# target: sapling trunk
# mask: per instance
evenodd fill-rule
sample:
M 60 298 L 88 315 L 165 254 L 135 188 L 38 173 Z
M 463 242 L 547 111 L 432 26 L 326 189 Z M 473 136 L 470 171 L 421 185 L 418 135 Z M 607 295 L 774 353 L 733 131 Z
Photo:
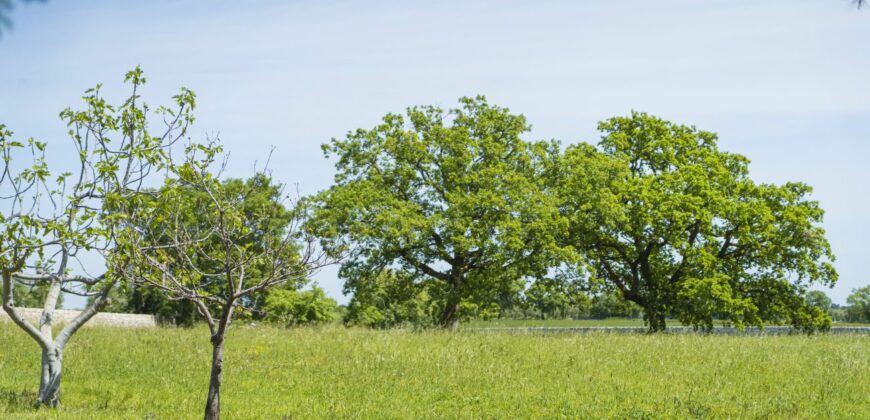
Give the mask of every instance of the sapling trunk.
M 38 404 L 50 407 L 58 407 L 60 400 L 60 391 L 62 367 L 62 349 L 55 347 L 42 350 L 41 369 L 41 377 L 37 402 Z
M 3 291 L 2 295 L 3 309 L 14 323 L 34 339 L 39 345 L 41 349 L 41 367 L 39 391 L 36 404 L 52 407 L 57 407 L 60 403 L 60 393 L 62 370 L 63 351 L 72 336 L 97 313 L 98 309 L 105 303 L 109 291 L 115 282 L 107 283 L 93 301 L 60 331 L 55 338 L 53 334 L 53 316 L 61 290 L 62 281 L 56 277 L 51 279 L 42 314 L 41 314 L 38 327 L 33 325 L 20 314 L 13 305 L 12 297 L 12 274 L 6 270 L 3 274 Z
M 205 420 L 218 420 L 220 417 L 220 396 L 222 376 L 222 371 L 224 344 L 224 336 L 221 334 L 212 338 L 213 354 L 209 387 L 205 411 Z

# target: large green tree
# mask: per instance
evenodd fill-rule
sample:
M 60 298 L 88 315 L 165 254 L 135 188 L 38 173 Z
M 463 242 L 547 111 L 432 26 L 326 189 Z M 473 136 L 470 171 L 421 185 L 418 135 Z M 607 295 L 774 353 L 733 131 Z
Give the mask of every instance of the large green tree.
M 722 317 L 737 325 L 761 325 L 764 321 L 785 322 L 808 331 L 831 325 L 829 316 L 802 299 L 808 284 L 834 285 L 838 275 L 830 263 L 835 259 L 821 226 L 823 211 L 817 202 L 810 199 L 811 187 L 801 183 L 778 185 L 756 183 L 749 178 L 748 158 L 718 149 L 716 134 L 672 123 L 647 114 L 634 112 L 630 116 L 614 118 L 598 124 L 603 136 L 597 149 L 584 143 L 568 148 L 564 157 L 560 186 L 564 209 L 571 218 L 570 243 L 585 254 L 596 279 L 621 292 L 624 298 L 643 307 L 650 331 L 663 331 L 669 316 L 703 329 L 712 328 L 714 318 Z
M 413 273 L 419 281 L 430 279 L 443 285 L 437 298 L 441 303 L 440 326 L 455 327 L 463 311 L 480 311 L 489 308 L 506 289 L 513 289 L 519 279 L 531 275 L 542 276 L 559 252 L 555 234 L 565 226 L 554 199 L 547 192 L 547 179 L 559 147 L 553 142 L 527 142 L 520 137 L 530 128 L 524 116 L 510 113 L 508 109 L 490 105 L 483 97 L 461 99 L 459 108 L 446 111 L 434 106 L 410 107 L 405 115 L 389 114 L 374 129 L 351 131 L 345 139 L 336 139 L 324 146 L 325 154 L 337 157 L 335 185 L 314 199 L 314 226 L 322 237 L 335 241 L 348 252 L 339 274 L 346 280 L 394 266 Z

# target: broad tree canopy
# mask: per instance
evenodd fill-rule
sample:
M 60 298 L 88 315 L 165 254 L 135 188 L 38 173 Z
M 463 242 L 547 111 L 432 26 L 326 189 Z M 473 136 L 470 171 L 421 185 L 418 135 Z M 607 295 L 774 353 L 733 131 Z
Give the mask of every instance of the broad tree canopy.
M 554 199 L 548 192 L 546 180 L 559 147 L 553 142 L 526 142 L 520 136 L 530 129 L 523 115 L 510 114 L 508 109 L 490 105 L 483 97 L 461 99 L 459 108 L 447 111 L 431 106 L 409 108 L 406 115 L 388 114 L 375 129 L 350 132 L 345 139 L 336 139 L 324 146 L 325 154 L 338 156 L 335 185 L 315 199 L 315 227 L 322 236 L 336 240 L 350 251 L 340 273 L 344 279 L 351 279 L 392 266 L 413 272 L 419 279 L 433 279 L 443 286 L 439 296 L 444 304 L 440 322 L 444 326 L 455 326 L 462 310 L 479 310 L 492 304 L 502 289 L 511 288 L 524 276 L 544 274 L 559 251 L 555 233 L 565 226 Z
M 835 257 L 820 225 L 824 213 L 817 202 L 810 199 L 811 187 L 801 183 L 778 185 L 756 183 L 749 178 L 748 158 L 718 149 L 716 134 L 669 122 L 637 111 L 630 116 L 613 118 L 598 125 L 604 135 L 597 149 L 585 144 L 569 147 L 564 157 L 560 187 L 565 212 L 572 218 L 571 243 L 585 254 L 596 277 L 645 309 L 645 317 L 652 331 L 664 330 L 666 317 L 672 316 L 697 327 L 712 328 L 714 317 L 723 317 L 737 325 L 760 325 L 764 321 L 785 321 L 804 329 L 824 328 L 831 323 L 828 315 L 806 303 L 802 296 L 808 284 L 833 285 L 838 275 L 831 264 Z

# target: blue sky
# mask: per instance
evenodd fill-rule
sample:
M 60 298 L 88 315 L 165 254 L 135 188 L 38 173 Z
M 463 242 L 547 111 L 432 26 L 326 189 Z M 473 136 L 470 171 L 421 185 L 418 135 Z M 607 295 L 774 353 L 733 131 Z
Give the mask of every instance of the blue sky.
M 812 185 L 827 214 L 824 226 L 837 256 L 841 282 L 827 293 L 842 304 L 852 288 L 870 284 L 870 272 L 865 269 L 870 233 L 870 83 L 870 10 L 856 11 L 848 0 L 692 1 L 330 1 L 49 1 L 45 4 L 19 5 L 11 16 L 15 26 L 0 38 L 0 120 L 21 136 L 43 139 L 62 151 L 65 128 L 56 115 L 66 106 L 78 104 L 82 91 L 102 81 L 110 97 L 120 97 L 123 72 L 141 64 L 150 82 L 145 95 L 151 104 L 166 103 L 180 85 L 194 89 L 199 98 L 194 138 L 218 133 L 232 156 L 228 175 L 245 176 L 276 147 L 271 163 L 275 176 L 309 194 L 330 185 L 334 167 L 321 154 L 319 145 L 352 129 L 374 126 L 384 114 L 418 104 L 453 105 L 460 96 L 484 94 L 490 101 L 526 115 L 534 127 L 529 139 L 557 138 L 566 143 L 597 141 L 596 121 L 638 110 L 719 133 L 722 148 L 749 156 L 753 179 L 768 182 L 803 181 Z M 334 297 L 346 302 L 334 269 L 319 273 L 316 280 Z M 62 163 L 64 153 L 56 152 L 49 158 Z

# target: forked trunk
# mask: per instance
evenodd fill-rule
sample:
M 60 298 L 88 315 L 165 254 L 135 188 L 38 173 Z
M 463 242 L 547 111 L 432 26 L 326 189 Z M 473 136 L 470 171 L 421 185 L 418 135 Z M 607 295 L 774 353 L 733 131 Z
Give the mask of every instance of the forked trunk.
M 217 335 L 212 339 L 213 349 L 213 355 L 211 372 L 208 395 L 205 410 L 205 420 L 218 420 L 220 417 L 220 392 L 222 377 L 222 367 L 223 359 L 224 337 Z
M 98 308 L 105 303 L 109 290 L 113 287 L 114 282 L 107 283 L 94 301 L 76 316 L 71 322 L 61 329 L 56 338 L 53 337 L 53 316 L 61 292 L 63 281 L 55 275 L 50 278 L 49 289 L 44 304 L 38 327 L 26 320 L 17 312 L 12 299 L 12 272 L 5 269 L 2 273 L 2 305 L 3 309 L 12 321 L 38 343 L 42 350 L 41 361 L 40 387 L 36 404 L 51 407 L 57 407 L 60 402 L 60 388 L 61 384 L 63 351 L 70 338 L 87 322 L 97 313 Z
M 41 378 L 37 403 L 40 405 L 51 407 L 58 407 L 60 399 L 60 391 L 62 367 L 62 350 L 55 348 L 50 348 L 42 351 L 41 370 Z

